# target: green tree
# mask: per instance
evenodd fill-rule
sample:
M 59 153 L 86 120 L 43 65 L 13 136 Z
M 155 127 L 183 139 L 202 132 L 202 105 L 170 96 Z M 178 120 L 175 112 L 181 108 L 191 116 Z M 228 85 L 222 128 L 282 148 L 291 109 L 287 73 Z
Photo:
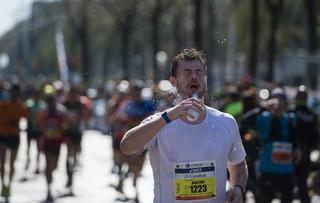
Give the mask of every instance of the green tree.
M 88 0 L 80 0 L 76 5 L 75 1 L 69 0 L 63 0 L 63 4 L 64 4 L 63 8 L 65 8 L 65 15 L 73 33 L 80 45 L 81 65 L 81 72 L 82 78 L 86 86 L 87 84 L 89 79 L 90 71 L 89 48 L 90 43 L 89 40 L 89 32 L 88 27 L 89 23 L 88 18 L 89 20 L 89 13 L 90 1 Z
M 250 26 L 251 28 L 250 39 L 251 37 L 250 44 L 249 58 L 248 71 L 249 75 L 254 78 L 256 77 L 257 67 L 257 62 L 258 58 L 259 48 L 258 43 L 259 45 L 259 19 L 258 21 L 259 15 L 259 0 L 251 0 L 251 7 Z
M 203 22 L 203 16 L 202 14 L 204 2 L 203 0 L 193 0 L 194 14 L 194 43 L 196 48 L 201 49 L 202 49 L 203 37 L 203 30 L 202 26 Z
M 304 5 L 306 18 L 306 23 L 307 27 L 306 32 L 306 42 L 307 51 L 310 56 L 314 56 L 318 47 L 317 46 L 316 25 L 317 25 L 316 10 L 316 5 L 314 0 L 305 0 L 303 1 Z M 318 84 L 317 78 L 318 76 L 318 69 L 319 65 L 318 64 L 311 61 L 312 62 L 308 62 L 307 67 L 308 76 L 310 79 L 310 85 L 312 89 L 316 89 Z

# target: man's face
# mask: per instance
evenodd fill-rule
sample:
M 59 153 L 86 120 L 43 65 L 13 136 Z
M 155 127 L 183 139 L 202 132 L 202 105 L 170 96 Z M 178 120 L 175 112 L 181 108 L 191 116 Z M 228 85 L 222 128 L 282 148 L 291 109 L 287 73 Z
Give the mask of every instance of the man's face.
M 78 94 L 76 90 L 72 89 L 69 91 L 69 92 L 68 96 L 70 100 L 74 101 L 77 100 L 78 96 Z
M 130 91 L 130 94 L 132 98 L 136 101 L 140 101 L 141 97 L 141 91 L 140 90 L 136 88 L 132 88 Z
M 50 110 L 48 111 L 54 111 L 55 109 L 55 104 L 56 106 L 55 99 L 53 96 L 48 96 L 46 99 L 48 109 Z
M 207 76 L 205 71 L 204 66 L 200 60 L 193 60 L 189 61 L 180 61 L 177 69 L 177 73 L 176 77 L 171 76 L 169 81 L 173 84 L 172 85 L 176 87 L 178 92 L 182 98 L 183 99 L 189 98 L 192 97 L 192 92 L 197 92 L 200 97 L 204 96 L 204 95 L 207 90 Z
M 278 96 L 276 96 L 270 100 L 269 103 L 270 111 L 276 115 L 280 116 L 283 112 L 285 109 L 285 100 L 282 98 Z

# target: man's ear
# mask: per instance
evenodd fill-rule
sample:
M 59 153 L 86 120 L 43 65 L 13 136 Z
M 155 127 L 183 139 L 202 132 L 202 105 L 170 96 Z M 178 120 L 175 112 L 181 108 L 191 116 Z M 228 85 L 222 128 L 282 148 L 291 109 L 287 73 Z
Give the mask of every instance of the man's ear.
M 170 76 L 169 80 L 172 86 L 176 87 L 176 78 L 172 76 Z

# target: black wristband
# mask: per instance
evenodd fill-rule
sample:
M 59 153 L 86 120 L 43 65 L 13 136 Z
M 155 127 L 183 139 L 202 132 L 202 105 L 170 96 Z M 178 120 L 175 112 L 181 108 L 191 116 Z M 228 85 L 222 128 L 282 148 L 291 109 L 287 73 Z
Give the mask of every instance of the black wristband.
M 240 188 L 240 189 L 242 193 L 242 198 L 245 199 L 245 188 L 239 184 L 236 184 L 233 188 L 237 187 Z
M 171 122 L 173 120 L 169 119 L 169 118 L 166 111 L 162 113 L 161 116 L 165 121 L 167 124 Z

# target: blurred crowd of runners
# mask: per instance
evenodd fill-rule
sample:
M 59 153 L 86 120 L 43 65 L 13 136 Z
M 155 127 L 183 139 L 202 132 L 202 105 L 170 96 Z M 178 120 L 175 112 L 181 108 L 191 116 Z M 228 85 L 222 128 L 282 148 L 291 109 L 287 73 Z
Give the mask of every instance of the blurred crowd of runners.
M 3 79 L 0 83 L 0 156 L 1 196 L 8 199 L 11 193 L 11 185 L 14 174 L 14 165 L 20 141 L 20 124 L 21 117 L 27 119 L 27 135 L 29 147 L 31 142 L 35 142 L 37 147 L 37 161 L 35 173 L 44 173 L 47 183 L 47 195 L 46 202 L 53 202 L 54 198 L 50 188 L 52 181 L 52 173 L 57 166 L 61 145 L 67 145 L 66 171 L 67 175 L 66 187 L 72 192 L 74 170 L 81 161 L 81 144 L 83 132 L 88 129 L 99 129 L 105 134 L 112 137 L 113 158 L 114 164 L 111 172 L 119 175 L 119 182 L 114 188 L 121 192 L 124 180 L 132 174 L 134 179 L 134 187 L 144 164 L 145 154 L 131 156 L 123 155 L 119 149 L 120 141 L 127 130 L 140 123 L 143 119 L 157 111 L 162 111 L 175 104 L 176 90 L 171 85 L 169 81 L 163 80 L 156 84 L 150 81 L 133 80 L 109 81 L 106 86 L 101 86 L 94 88 L 85 88 L 80 85 L 64 84 L 60 81 L 46 82 L 40 85 L 36 85 Z M 247 161 L 249 172 L 249 179 L 246 191 L 252 192 L 256 202 L 269 202 L 276 197 L 284 203 L 293 198 L 300 199 L 302 203 L 310 202 L 312 196 L 320 193 L 320 175 L 318 119 L 320 103 L 316 92 L 309 91 L 307 87 L 302 85 L 298 87 L 287 87 L 281 84 L 268 84 L 261 88 L 247 82 L 226 82 L 224 87 L 215 90 L 211 94 L 206 96 L 206 103 L 211 106 L 234 116 L 238 123 L 243 143 L 247 153 Z M 41 153 L 45 156 L 46 163 L 44 169 L 40 167 L 39 160 Z M 26 171 L 30 166 L 30 151 L 28 147 L 25 166 Z M 9 167 L 4 166 L 8 158 Z M 136 191 L 137 202 L 140 194 Z

